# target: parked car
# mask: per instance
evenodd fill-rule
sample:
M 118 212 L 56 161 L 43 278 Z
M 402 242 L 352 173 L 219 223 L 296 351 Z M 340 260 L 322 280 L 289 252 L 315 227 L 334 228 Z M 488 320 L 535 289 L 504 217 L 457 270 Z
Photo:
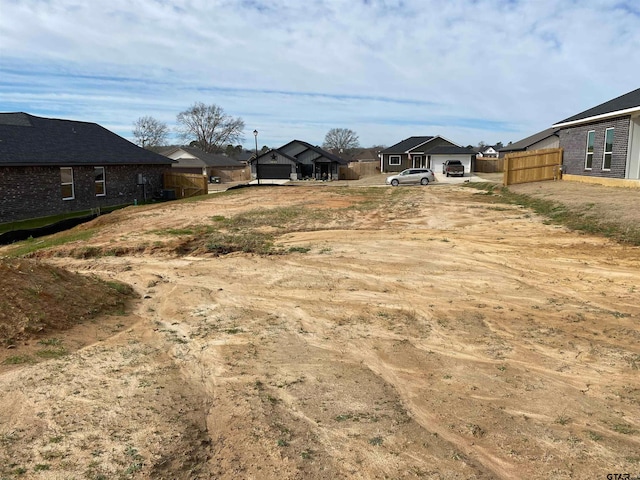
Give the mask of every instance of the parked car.
M 393 186 L 397 186 L 400 184 L 415 184 L 428 185 L 430 182 L 435 181 L 435 176 L 432 170 L 424 168 L 413 168 L 411 169 L 407 169 L 396 175 L 393 175 L 386 178 L 386 184 L 389 184 Z
M 442 173 L 448 177 L 451 175 L 457 175 L 464 176 L 464 166 L 460 160 L 446 160 L 442 166 L 443 170 Z

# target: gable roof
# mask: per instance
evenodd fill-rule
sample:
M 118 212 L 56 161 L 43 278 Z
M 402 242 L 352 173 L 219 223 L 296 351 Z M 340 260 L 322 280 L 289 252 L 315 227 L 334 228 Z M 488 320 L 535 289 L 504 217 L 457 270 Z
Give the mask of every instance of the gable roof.
M 160 153 L 168 157 L 173 154 L 179 152 L 180 150 L 189 154 L 195 159 L 183 158 L 176 159 L 181 164 L 187 167 L 189 163 L 194 166 L 201 166 L 203 165 L 211 167 L 243 167 L 244 165 L 240 162 L 228 156 L 218 154 L 208 153 L 196 147 L 191 147 L 184 146 L 180 147 L 170 147 L 160 150 Z
M 138 146 L 97 124 L 94 123 L 39 117 L 19 112 L 17 113 L 0 113 L 0 166 L 44 166 L 115 165 L 171 165 L 173 160 Z
M 314 146 L 306 142 L 302 141 L 294 140 L 304 145 L 308 148 L 319 154 L 324 157 L 330 160 L 344 165 L 348 164 L 348 161 L 332 153 L 317 146 Z
M 640 88 L 608 101 L 563 120 L 553 125 L 555 127 L 568 126 L 573 124 L 584 123 L 610 117 L 625 115 L 637 112 L 640 112 Z
M 385 154 L 394 154 L 405 153 L 425 143 L 434 138 L 433 136 L 412 136 L 396 144 L 381 151 L 380 153 Z
M 462 148 L 461 146 L 439 135 L 434 136 L 418 136 L 410 137 L 380 152 L 382 154 L 400 154 L 409 153 L 413 150 L 415 150 L 420 147 L 425 147 L 418 153 L 432 153 L 433 147 L 429 147 L 428 143 L 438 138 L 454 146 Z
M 262 158 L 268 156 L 272 158 L 276 154 L 281 156 L 299 165 L 300 161 L 292 156 L 276 148 L 277 149 L 270 149 L 263 153 L 259 153 L 258 157 L 257 157 L 259 163 L 257 164 L 262 165 L 259 161 Z M 248 164 L 253 164 L 256 160 L 255 155 L 249 160 Z
M 292 140 L 286 144 L 274 150 L 278 151 L 278 153 L 282 154 L 287 157 L 294 158 L 282 152 L 285 148 L 295 143 L 305 147 L 304 151 L 297 154 L 296 157 L 302 153 L 309 150 L 313 151 L 322 157 L 326 158 L 329 160 L 343 165 L 347 165 L 348 161 L 321 148 L 300 140 Z M 254 159 L 249 162 L 253 163 Z M 259 158 L 263 155 L 259 155 L 258 159 Z M 294 160 L 298 161 L 297 159 Z
M 559 129 L 554 127 L 551 127 L 535 134 L 518 141 L 499 149 L 500 152 L 508 151 L 512 151 L 525 150 L 530 146 L 552 136 L 557 136 Z

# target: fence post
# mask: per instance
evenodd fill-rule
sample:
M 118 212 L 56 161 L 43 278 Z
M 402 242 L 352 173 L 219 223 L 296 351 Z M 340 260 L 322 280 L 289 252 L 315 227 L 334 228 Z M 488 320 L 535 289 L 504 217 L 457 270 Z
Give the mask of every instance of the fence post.
M 503 185 L 506 186 L 508 185 L 509 172 L 510 158 L 508 153 L 504 158 L 504 168 L 503 181 Z

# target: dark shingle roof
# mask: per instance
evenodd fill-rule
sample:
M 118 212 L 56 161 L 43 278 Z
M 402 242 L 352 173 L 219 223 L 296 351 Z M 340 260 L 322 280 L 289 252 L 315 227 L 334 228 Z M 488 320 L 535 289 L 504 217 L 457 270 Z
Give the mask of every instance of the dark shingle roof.
M 238 161 L 243 162 L 247 162 L 251 157 L 255 155 L 255 153 L 250 151 L 244 150 L 243 151 L 235 155 L 235 159 Z
M 406 139 L 382 151 L 381 153 L 386 154 L 391 154 L 404 153 L 434 138 L 433 136 L 414 136 Z
M 178 148 L 190 154 L 200 160 L 204 165 L 212 167 L 242 167 L 243 164 L 232 158 L 225 155 L 216 154 L 204 152 L 204 151 L 196 147 L 185 147 L 187 146 Z M 183 161 L 188 159 L 180 159 L 178 163 L 183 163 Z
M 259 162 L 261 158 L 273 155 L 276 153 L 281 156 L 299 165 L 300 161 L 294 157 L 287 154 L 278 149 L 271 149 L 263 153 L 259 153 L 257 158 L 258 158 L 259 165 L 263 165 Z M 255 156 L 249 160 L 249 164 L 253 164 L 256 160 Z
M 379 160 L 378 153 L 379 152 L 374 149 L 363 149 L 362 151 L 356 154 L 353 158 L 354 161 L 369 161 L 373 160 L 377 161 Z
M 303 145 L 330 160 L 341 164 L 345 165 L 349 163 L 348 161 L 321 148 L 322 147 L 315 146 L 303 141 L 297 140 L 293 141 Z
M 20 166 L 127 165 L 131 164 L 162 165 L 171 165 L 173 161 L 159 154 L 143 149 L 95 123 L 37 117 L 24 113 L 0 113 L 0 166 Z
M 505 146 L 499 150 L 500 152 L 509 151 L 513 151 L 526 150 L 530 146 L 548 137 L 556 135 L 559 130 L 560 129 L 552 127 L 547 129 L 530 136 L 506 146 Z
M 282 146 L 277 149 L 279 153 L 288 146 L 295 143 L 301 145 L 307 149 L 305 151 L 309 150 L 313 151 L 322 157 L 326 158 L 331 161 L 336 162 L 343 165 L 347 165 L 349 162 L 346 160 L 319 147 L 300 140 L 292 140 L 292 141 Z M 295 155 L 299 156 L 302 152 Z
M 583 120 L 602 115 L 610 114 L 624 110 L 636 108 L 640 109 L 640 88 L 633 91 L 613 99 L 556 123 L 556 125 Z

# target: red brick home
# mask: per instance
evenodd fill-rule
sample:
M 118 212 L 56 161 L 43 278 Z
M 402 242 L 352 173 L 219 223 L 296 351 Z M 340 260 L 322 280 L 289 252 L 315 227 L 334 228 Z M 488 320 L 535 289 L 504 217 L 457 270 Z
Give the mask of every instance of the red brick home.
M 173 160 L 139 147 L 95 123 L 37 117 L 24 113 L 0 113 L 0 224 L 21 220 L 71 213 L 140 202 L 159 194 L 162 188 L 162 174 L 171 167 Z

